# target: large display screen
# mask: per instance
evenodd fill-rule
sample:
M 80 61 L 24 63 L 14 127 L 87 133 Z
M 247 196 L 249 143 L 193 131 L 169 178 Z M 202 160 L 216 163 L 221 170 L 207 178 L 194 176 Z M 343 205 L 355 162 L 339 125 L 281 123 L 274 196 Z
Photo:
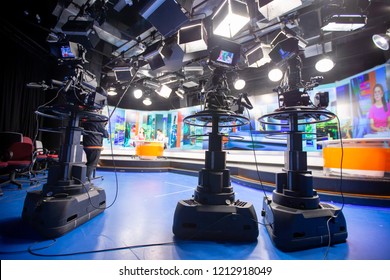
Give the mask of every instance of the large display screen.
M 373 131 L 370 124 L 370 110 L 373 105 L 373 95 L 378 84 L 383 88 L 383 98 L 387 103 L 387 108 L 390 112 L 389 98 L 390 78 L 390 66 L 382 65 L 351 77 L 331 84 L 321 85 L 308 92 L 312 100 L 317 92 L 329 92 L 329 105 L 327 109 L 339 117 L 330 121 L 300 126 L 300 130 L 307 132 L 303 138 L 303 148 L 307 151 L 317 151 L 323 148 L 318 141 L 337 139 L 362 138 L 390 138 L 390 130 Z M 157 130 L 161 130 L 165 136 L 168 148 L 179 149 L 207 149 L 208 137 L 194 137 L 198 135 L 205 135 L 209 134 L 208 128 L 190 126 L 183 123 L 182 119 L 201 110 L 200 105 L 168 111 L 140 111 L 117 108 L 111 119 L 111 139 L 115 148 L 126 149 L 134 148 L 134 141 L 142 127 L 146 139 L 152 141 L 157 138 Z M 258 95 L 248 95 L 254 108 L 248 112 L 251 125 L 231 128 L 224 128 L 220 132 L 227 136 L 222 147 L 227 150 L 251 150 L 284 151 L 287 147 L 286 127 L 283 127 L 277 122 L 264 125 L 258 122 L 259 117 L 274 112 L 278 107 L 277 95 L 273 93 Z M 221 63 L 226 60 L 221 50 Z M 108 151 L 110 147 L 108 140 L 105 139 Z M 338 134 L 340 125 L 341 135 Z M 273 134 L 266 134 L 269 130 Z

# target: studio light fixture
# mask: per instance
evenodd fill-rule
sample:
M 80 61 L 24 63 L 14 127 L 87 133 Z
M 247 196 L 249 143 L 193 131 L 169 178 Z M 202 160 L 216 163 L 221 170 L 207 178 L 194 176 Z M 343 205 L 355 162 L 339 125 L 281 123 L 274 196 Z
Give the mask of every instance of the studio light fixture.
M 283 72 L 278 68 L 274 68 L 270 70 L 268 74 L 268 77 L 271 81 L 276 82 L 282 79 L 283 75 Z
M 147 3 L 143 7 L 139 13 L 142 17 L 148 21 L 166 38 L 172 36 L 184 23 L 188 22 L 188 18 L 183 10 L 182 10 L 180 5 L 174 0 L 152 0 L 148 1 L 143 1 Z
M 159 88 L 155 90 L 156 93 L 162 97 L 168 99 L 172 91 L 172 89 L 166 85 L 164 84 L 162 84 Z
M 334 65 L 335 65 L 333 61 L 330 57 L 326 56 L 323 56 L 321 59 L 316 62 L 315 67 L 317 71 L 322 72 L 327 72 L 333 69 Z
M 321 26 L 322 31 L 353 31 L 361 28 L 365 26 L 367 22 L 367 18 L 365 15 L 359 14 L 339 14 L 335 15 L 332 15 L 326 19 L 325 20 L 322 27 Z
M 294 31 L 286 27 L 284 27 L 282 31 L 281 30 L 270 43 L 272 47 L 274 47 L 279 43 L 287 39 L 292 38 L 296 39 L 298 43 L 298 47 L 303 50 L 305 49 L 308 44 L 308 43 L 305 39 L 300 36 Z
M 100 39 L 94 28 L 94 22 L 91 20 L 68 20 L 61 28 L 62 32 L 67 35 L 68 38 L 73 41 L 81 44 L 87 48 L 94 48 L 99 43 Z
M 326 55 L 326 51 L 328 50 L 328 52 L 332 50 L 332 45 L 330 44 L 329 43 L 327 48 L 326 45 L 326 44 L 323 40 L 323 34 L 321 34 L 322 41 L 320 47 L 321 45 L 321 51 L 322 53 L 319 60 L 316 62 L 315 67 L 317 71 L 322 72 L 327 72 L 333 69 L 333 68 L 335 64 L 333 60 L 332 60 L 330 56 Z
M 248 66 L 248 67 L 252 67 L 257 68 L 262 66 L 270 62 L 271 62 L 271 57 L 270 59 L 269 54 L 271 50 L 271 46 L 267 44 L 260 43 L 248 50 L 245 54 L 246 62 Z
M 234 80 L 233 83 L 235 89 L 237 90 L 241 90 L 245 87 L 246 83 L 244 79 L 241 78 L 237 75 Z
M 189 66 L 184 66 L 182 70 L 185 75 L 192 75 L 196 74 L 198 75 L 202 75 L 204 74 L 204 70 L 203 66 L 199 65 L 187 65 Z
M 143 96 L 143 92 L 142 90 L 137 88 L 137 90 L 136 88 L 133 92 L 133 96 L 137 99 L 139 99 Z
M 207 50 L 207 34 L 202 20 L 197 20 L 195 21 L 191 21 L 189 25 L 184 26 L 178 31 L 177 42 L 181 49 L 186 53 L 191 53 L 200 51 Z
M 184 96 L 185 92 L 183 88 L 181 87 L 179 87 L 175 92 L 175 93 L 179 98 L 184 99 Z
M 250 20 L 248 8 L 246 2 L 238 0 L 225 0 L 217 10 L 212 18 L 213 28 L 213 34 L 229 38 L 231 38 L 235 36 Z
M 287 0 L 289 1 L 283 0 L 257 0 L 258 4 L 258 9 L 260 12 L 266 19 L 271 20 L 280 16 L 302 5 L 302 1 L 300 0 Z
M 249 67 L 254 67 L 255 64 L 262 58 L 263 58 L 263 51 L 261 47 L 261 43 L 257 44 L 246 52 L 245 51 L 245 56 L 246 62 Z
M 149 65 L 151 70 L 155 70 L 165 66 L 164 58 L 166 57 L 169 58 L 172 54 L 172 50 L 168 45 L 163 42 L 156 42 L 148 47 L 145 52 L 144 57 L 145 60 L 147 61 Z
M 382 50 L 389 50 L 390 46 L 390 29 L 389 29 L 383 34 L 374 34 L 372 37 L 372 39 L 374 43 L 376 46 L 377 47 Z
M 116 80 L 119 82 L 128 82 L 132 80 L 136 72 L 134 68 L 133 67 L 125 66 L 123 67 L 117 67 L 113 68 L 113 71 L 115 75 Z
M 160 86 L 160 84 L 159 83 L 152 80 L 146 79 L 144 81 L 143 79 L 143 84 L 144 86 L 154 90 L 157 90 Z
M 117 94 L 116 88 L 114 87 L 110 87 L 107 91 L 107 95 L 112 96 L 116 96 Z
M 150 106 L 152 103 L 151 99 L 148 97 L 143 100 L 143 104 L 146 106 Z
M 161 85 L 162 84 L 170 84 L 178 81 L 178 77 L 179 78 L 177 74 L 173 73 L 169 73 L 164 75 L 163 75 L 157 78 Z

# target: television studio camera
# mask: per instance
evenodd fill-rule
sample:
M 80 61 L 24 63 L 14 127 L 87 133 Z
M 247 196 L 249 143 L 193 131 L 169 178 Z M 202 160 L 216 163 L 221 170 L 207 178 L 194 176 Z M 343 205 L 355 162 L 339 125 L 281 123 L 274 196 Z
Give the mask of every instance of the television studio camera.
M 256 213 L 252 203 L 236 200 L 230 179 L 230 171 L 226 167 L 226 154 L 223 150 L 223 136 L 219 128 L 241 126 L 249 123 L 249 119 L 240 114 L 246 109 L 252 109 L 252 105 L 246 94 L 240 94 L 238 98 L 231 96 L 227 81 L 227 71 L 231 71 L 237 64 L 240 53 L 240 45 L 221 38 L 214 43 L 208 44 L 212 46 L 209 57 L 209 65 L 214 67 L 213 74 L 206 87 L 203 98 L 204 102 L 204 109 L 183 119 L 185 124 L 212 128 L 208 135 L 208 149 L 205 153 L 205 166 L 199 173 L 198 185 L 192 198 L 179 201 L 174 214 L 173 225 L 173 233 L 177 238 L 187 240 L 191 239 L 208 240 L 239 241 L 256 241 L 259 232 Z
M 285 67 L 283 78 L 279 87 L 274 90 L 278 95 L 279 108 L 272 113 L 264 115 L 258 119 L 260 123 L 284 126 L 288 127 L 287 131 L 283 131 L 287 136 L 287 149 L 284 155 L 285 166 L 282 173 L 276 173 L 276 188 L 273 192 L 272 199 L 265 197 L 263 203 L 262 215 L 266 223 L 268 233 L 275 246 L 284 251 L 292 251 L 345 242 L 347 236 L 346 222 L 341 208 L 327 203 L 322 203 L 316 191 L 313 187 L 313 179 L 311 173 L 307 168 L 307 154 L 303 149 L 303 137 L 307 132 L 299 130 L 299 126 L 325 122 L 333 119 L 337 116 L 326 109 L 329 102 L 328 92 L 317 92 L 312 103 L 308 93 L 322 81 L 322 77 L 313 77 L 306 83 L 302 81 L 301 75 L 302 61 L 299 55 L 298 39 L 291 37 L 277 43 L 269 54 L 273 62 Z
M 40 106 L 35 113 L 39 116 L 59 120 L 68 125 L 57 128 L 41 128 L 40 131 L 52 132 L 61 134 L 64 140 L 59 155 L 59 161 L 49 166 L 47 181 L 40 190 L 31 191 L 27 193 L 24 204 L 22 219 L 30 224 L 40 233 L 44 236 L 50 238 L 61 236 L 96 216 L 105 210 L 106 204 L 106 198 L 104 190 L 95 186 L 86 179 L 86 166 L 82 161 L 83 149 L 81 145 L 81 136 L 90 133 L 99 133 L 85 130 L 79 126 L 80 120 L 92 122 L 106 122 L 109 118 L 97 112 L 106 106 L 107 95 L 104 89 L 97 86 L 95 75 L 84 68 L 82 64 L 87 63 L 85 56 L 86 50 L 82 45 L 72 42 L 61 42 L 52 45 L 51 51 L 58 59 L 59 64 L 67 67 L 71 74 L 65 77 L 64 81 L 52 80 L 48 83 L 29 83 L 26 87 L 58 90 L 57 104 Z

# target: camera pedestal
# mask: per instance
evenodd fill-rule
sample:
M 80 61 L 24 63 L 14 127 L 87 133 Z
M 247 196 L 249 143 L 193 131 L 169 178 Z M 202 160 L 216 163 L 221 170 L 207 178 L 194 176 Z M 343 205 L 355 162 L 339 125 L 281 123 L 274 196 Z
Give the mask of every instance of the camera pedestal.
M 22 215 L 22 219 L 43 236 L 49 238 L 54 238 L 59 237 L 65 234 L 88 221 L 104 211 L 106 207 L 106 197 L 105 192 L 102 188 L 97 188 L 91 183 L 87 181 L 86 174 L 86 165 L 82 163 L 82 154 L 83 150 L 80 141 L 83 130 L 78 127 L 80 117 L 84 117 L 97 121 L 105 121 L 107 117 L 96 113 L 84 111 L 75 111 L 71 108 L 59 107 L 42 110 L 49 111 L 61 119 L 65 116 L 69 108 L 70 111 L 69 124 L 65 132 L 65 142 L 62 148 L 58 164 L 49 167 L 47 182 L 43 187 L 41 191 L 32 191 L 27 193 L 24 203 Z
M 287 142 L 288 149 L 285 153 L 285 172 L 276 174 L 276 188 L 273 192 L 272 200 L 266 197 L 264 199 L 262 213 L 270 237 L 275 246 L 284 251 L 293 251 L 345 242 L 347 238 L 347 228 L 345 219 L 341 209 L 330 204 L 321 203 L 318 194 L 313 188 L 311 172 L 307 170 L 307 156 L 302 147 L 302 137 L 303 133 L 298 130 L 298 125 L 314 123 L 315 122 L 327 121 L 335 117 L 334 113 L 324 110 L 320 110 L 302 106 L 283 109 L 262 117 L 258 120 L 265 124 L 274 123 L 274 120 L 284 121 L 288 123 L 289 127 Z
M 207 123 L 212 123 L 212 131 L 209 135 L 209 146 L 208 151 L 206 151 L 205 166 L 199 173 L 198 185 L 194 193 L 193 198 L 179 201 L 176 207 L 173 223 L 173 232 L 177 238 L 188 240 L 211 240 L 234 241 L 256 241 L 259 233 L 256 213 L 252 203 L 235 200 L 235 195 L 231 186 L 230 177 L 230 172 L 226 167 L 226 154 L 222 149 L 222 139 L 223 135 L 218 132 L 218 123 L 222 117 L 226 117 L 233 118 L 231 114 L 219 114 L 216 112 L 206 112 L 202 111 L 197 115 L 189 116 L 183 120 L 191 123 L 191 119 L 202 119 Z
M 34 191 L 28 192 L 24 204 L 22 219 L 28 223 L 43 236 L 49 238 L 54 238 L 59 237 L 65 234 L 88 221 L 104 211 L 106 204 L 106 196 L 104 190 L 100 188 L 96 188 L 91 184 L 88 183 L 83 186 L 89 190 L 83 193 L 70 195 L 65 193 L 58 193 L 52 196 L 44 196 L 41 191 Z M 71 188 L 78 188 L 80 185 L 70 185 Z

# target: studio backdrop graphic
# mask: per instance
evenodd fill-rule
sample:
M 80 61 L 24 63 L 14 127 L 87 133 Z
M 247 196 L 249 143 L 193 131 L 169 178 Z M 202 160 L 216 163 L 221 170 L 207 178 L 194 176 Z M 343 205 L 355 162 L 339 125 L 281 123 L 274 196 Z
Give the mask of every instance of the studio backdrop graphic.
M 208 140 L 207 135 L 209 128 L 205 127 L 191 126 L 182 122 L 184 118 L 202 110 L 201 106 L 194 106 L 168 111 L 143 111 L 109 107 L 104 108 L 103 114 L 112 115 L 108 127 L 110 131 L 110 139 L 104 139 L 104 145 L 107 151 L 111 146 L 111 140 L 115 150 L 134 149 L 137 135 L 142 127 L 145 133 L 145 140 L 154 141 L 157 136 L 157 129 L 161 129 L 165 137 L 168 149 L 193 150 L 207 150 Z M 309 92 L 311 100 L 317 92 L 329 92 L 329 105 L 327 109 L 337 115 L 340 121 L 341 135 L 342 139 L 363 138 L 390 138 L 390 132 L 378 133 L 371 131 L 368 116 L 369 110 L 372 105 L 372 97 L 374 86 L 378 84 L 383 85 L 385 100 L 389 103 L 390 75 L 390 65 L 384 64 L 343 80 L 330 84 L 320 85 Z M 222 127 L 220 132 L 224 134 L 223 147 L 227 150 L 253 150 L 278 151 L 285 150 L 287 146 L 286 135 L 282 132 L 289 128 L 280 125 L 276 120 L 274 124 L 262 124 L 257 120 L 263 115 L 274 112 L 278 108 L 277 95 L 273 93 L 254 96 L 249 96 L 254 109 L 245 111 L 244 115 L 250 119 L 250 124 L 238 127 Z M 303 136 L 303 146 L 305 151 L 318 151 L 323 147 L 317 142 L 326 140 L 339 139 L 338 122 L 336 118 L 331 121 L 300 126 L 300 130 L 308 133 Z M 278 131 L 281 133 L 266 133 Z M 390 110 L 390 103 L 387 108 Z

